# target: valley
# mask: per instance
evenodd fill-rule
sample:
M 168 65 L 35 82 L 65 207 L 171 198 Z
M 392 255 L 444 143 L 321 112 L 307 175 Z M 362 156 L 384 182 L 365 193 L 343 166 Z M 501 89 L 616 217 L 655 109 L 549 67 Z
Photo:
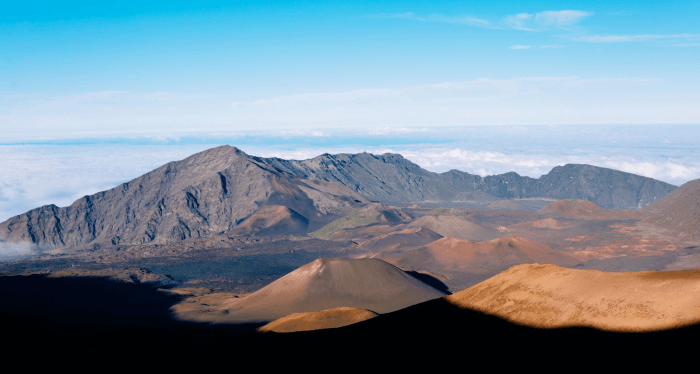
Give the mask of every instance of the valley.
M 67 322 L 72 308 L 103 310 L 106 317 L 86 317 L 90 324 L 103 325 L 111 339 L 131 341 L 133 321 L 114 322 L 107 316 L 124 307 L 115 300 L 69 292 L 68 284 L 99 282 L 101 289 L 141 290 L 146 299 L 159 300 L 157 316 L 145 317 L 149 312 L 132 309 L 133 318 L 151 320 L 135 324 L 154 331 L 146 340 L 159 341 L 184 325 L 205 336 L 220 328 L 254 342 L 308 341 L 314 333 L 330 338 L 390 330 L 399 337 L 397 321 L 420 318 L 503 318 L 487 322 L 508 334 L 518 334 L 522 325 L 531 328 L 526 334 L 540 334 L 537 329 L 580 326 L 607 331 L 660 331 L 679 327 L 688 332 L 700 319 L 700 276 L 700 246 L 696 208 L 698 180 L 677 188 L 650 179 L 591 167 L 561 168 L 551 174 L 574 173 L 587 190 L 557 186 L 547 191 L 542 183 L 509 175 L 475 179 L 472 185 L 444 181 L 457 173 L 431 174 L 397 155 L 324 155 L 305 162 L 255 158 L 226 145 L 171 163 L 113 189 L 82 198 L 68 207 L 44 206 L 0 223 L 0 236 L 5 243 L 26 242 L 45 248 L 38 255 L 0 262 L 4 323 L 36 323 L 35 318 L 59 321 L 43 333 L 56 339 L 76 333 L 65 325 L 83 326 L 85 322 Z M 96 359 L 107 353 L 107 348 L 92 350 L 80 344 L 72 346 L 76 353 Z M 609 199 L 595 189 L 616 180 Z M 437 339 L 447 333 L 423 330 L 424 338 Z M 498 177 L 519 187 L 496 189 Z M 57 302 L 65 312 L 53 314 Z M 641 209 L 618 209 L 619 205 Z M 605 208 L 595 202 L 608 201 Z

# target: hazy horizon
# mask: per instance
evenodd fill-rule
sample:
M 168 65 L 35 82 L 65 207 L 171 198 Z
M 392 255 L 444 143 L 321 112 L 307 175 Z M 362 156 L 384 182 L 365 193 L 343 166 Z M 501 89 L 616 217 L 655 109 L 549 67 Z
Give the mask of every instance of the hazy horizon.
M 84 139 L 60 139 L 0 145 L 0 157 L 7 162 L 0 165 L 0 222 L 39 206 L 54 204 L 61 207 L 69 205 L 80 197 L 110 189 L 172 161 L 181 160 L 195 153 L 226 144 L 237 147 L 252 156 L 308 159 L 326 153 L 399 153 L 409 160 L 430 171 L 443 172 L 455 169 L 482 176 L 512 172 L 535 178 L 547 173 L 555 166 L 571 163 L 587 164 L 619 170 L 657 179 L 678 186 L 690 180 L 700 178 L 700 126 L 526 126 L 510 127 L 497 126 L 493 127 L 464 127 L 448 129 L 431 129 L 387 128 L 375 129 L 374 133 L 341 131 L 312 135 L 306 133 L 252 132 L 245 134 L 194 134 L 182 137 L 147 137 Z
M 217 145 L 230 144 L 254 155 L 302 159 L 325 153 L 397 152 L 428 170 L 438 172 L 456 169 L 484 176 L 512 171 L 535 178 L 565 163 L 584 163 L 635 173 L 677 185 L 700 177 L 698 133 L 700 122 L 700 29 L 697 25 L 700 4 L 689 2 L 618 1 L 613 3 L 556 1 L 468 3 L 460 1 L 385 1 L 372 3 L 244 1 L 164 2 L 120 2 L 116 4 L 71 1 L 8 4 L 0 15 L 0 173 L 0 221 L 47 203 L 65 207 L 80 197 L 114 187 L 162 165 Z

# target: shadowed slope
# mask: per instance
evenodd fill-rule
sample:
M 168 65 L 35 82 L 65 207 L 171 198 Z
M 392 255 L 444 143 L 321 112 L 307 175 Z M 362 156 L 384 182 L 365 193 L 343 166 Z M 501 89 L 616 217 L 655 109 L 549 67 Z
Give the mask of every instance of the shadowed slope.
M 4 351 L 5 356 L 19 362 L 30 362 L 37 365 L 95 368 L 106 365 L 127 369 L 153 365 L 168 371 L 182 371 L 183 360 L 198 363 L 230 365 L 233 357 L 272 362 L 281 368 L 311 352 L 319 357 L 335 359 L 340 352 L 354 352 L 367 347 L 390 347 L 413 359 L 391 361 L 392 367 L 415 367 L 416 362 L 433 362 L 436 357 L 458 357 L 465 354 L 465 345 L 472 356 L 500 359 L 507 358 L 501 367 L 522 369 L 522 363 L 544 354 L 598 370 L 601 363 L 627 368 L 648 367 L 651 360 L 668 365 L 668 357 L 692 357 L 696 347 L 691 343 L 698 335 L 699 325 L 674 330 L 634 334 L 611 333 L 588 328 L 539 329 L 512 323 L 498 317 L 463 308 L 439 298 L 428 301 L 344 327 L 282 334 L 273 333 L 259 334 L 253 330 L 261 325 L 219 325 L 184 323 L 170 319 L 169 306 L 180 298 L 156 290 L 153 286 L 88 279 L 49 279 L 39 276 L 0 277 L 1 309 L 3 336 L 8 343 Z M 376 363 L 376 356 L 359 354 L 343 362 L 343 366 L 365 370 Z M 653 352 L 648 360 L 631 360 L 629 354 Z M 590 352 L 593 343 L 596 359 L 581 359 L 582 352 Z
M 180 304 L 173 309 L 182 319 L 228 323 L 229 322 L 268 322 L 294 313 L 319 311 L 341 306 L 361 308 L 383 313 L 394 311 L 421 302 L 443 296 L 445 293 L 427 285 L 388 263 L 377 259 L 356 259 L 322 258 L 301 267 L 246 297 L 238 299 L 230 299 L 215 305 L 204 300 L 205 310 L 186 304 Z
M 364 309 L 341 307 L 316 312 L 294 313 L 276 320 L 258 329 L 261 332 L 286 332 L 309 331 L 315 330 L 341 327 L 360 322 L 377 316 L 378 314 Z
M 514 267 L 470 288 L 446 297 L 447 301 L 459 306 L 471 308 L 508 319 L 514 322 L 542 328 L 549 328 L 569 326 L 587 326 L 614 331 L 649 331 L 672 328 L 700 322 L 700 270 L 657 272 L 650 271 L 619 273 L 608 273 L 591 270 L 581 270 L 567 269 L 552 265 L 525 264 Z

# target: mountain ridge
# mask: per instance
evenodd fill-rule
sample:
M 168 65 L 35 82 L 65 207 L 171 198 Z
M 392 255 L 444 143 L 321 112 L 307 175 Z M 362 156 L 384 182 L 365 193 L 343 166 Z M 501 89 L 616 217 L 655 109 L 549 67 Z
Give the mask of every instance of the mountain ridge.
M 365 153 L 331 155 L 327 153 L 307 160 L 290 160 L 254 157 L 255 160 L 296 176 L 339 182 L 371 200 L 386 203 L 442 202 L 472 200 L 530 198 L 579 199 L 591 201 L 606 209 L 639 209 L 675 190 L 676 186 L 649 178 L 612 169 L 583 164 L 569 164 L 554 167 L 550 172 L 538 178 L 532 178 L 511 172 L 483 177 L 454 169 L 443 173 L 435 173 L 426 170 L 397 154 L 374 155 Z
M 664 196 L 675 189 L 673 185 L 632 174 L 588 165 L 561 165 L 538 179 L 520 176 L 514 172 L 484 177 L 454 170 L 440 174 L 428 171 L 398 154 L 373 155 L 368 153 L 331 155 L 327 153 L 308 160 L 289 160 L 251 156 L 234 147 L 224 145 L 200 152 L 179 161 L 172 161 L 119 186 L 78 199 L 68 207 L 49 205 L 36 208 L 0 223 L 0 240 L 52 245 L 57 247 L 78 246 L 94 243 L 129 244 L 164 243 L 222 233 L 231 230 L 262 207 L 274 205 L 287 207 L 309 221 L 309 229 L 316 229 L 314 221 L 326 216 L 340 215 L 371 200 L 385 203 L 444 202 L 470 200 L 488 201 L 509 198 L 546 197 L 560 199 L 585 199 L 606 208 L 638 208 Z

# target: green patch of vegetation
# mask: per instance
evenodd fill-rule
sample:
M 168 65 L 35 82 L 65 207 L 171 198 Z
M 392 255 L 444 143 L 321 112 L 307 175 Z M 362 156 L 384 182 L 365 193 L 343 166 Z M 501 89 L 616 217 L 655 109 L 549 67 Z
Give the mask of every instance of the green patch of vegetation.
M 333 233 L 346 229 L 370 224 L 378 221 L 379 212 L 373 211 L 364 211 L 360 209 L 356 209 L 351 211 L 344 217 L 338 219 L 332 222 L 320 229 L 312 233 L 308 234 L 309 236 L 326 240 L 330 240 Z
M 443 208 L 437 208 L 425 213 L 428 215 L 433 215 L 437 216 L 449 214 L 456 216 L 468 215 L 469 213 L 468 211 L 463 209 Z

